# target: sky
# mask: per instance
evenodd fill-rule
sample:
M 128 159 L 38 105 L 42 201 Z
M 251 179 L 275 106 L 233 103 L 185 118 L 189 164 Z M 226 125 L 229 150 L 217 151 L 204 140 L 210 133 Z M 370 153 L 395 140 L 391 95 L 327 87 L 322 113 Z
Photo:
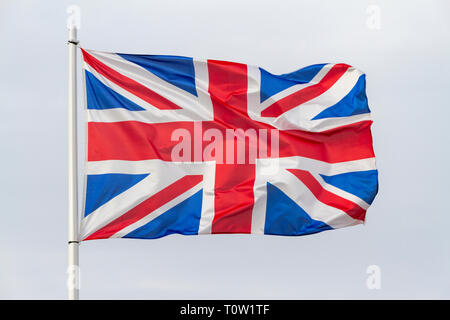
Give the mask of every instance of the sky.
M 366 224 L 302 237 L 286 237 L 255 235 L 171 236 L 155 240 L 118 239 L 89 241 L 80 246 L 81 285 L 80 298 L 88 299 L 450 299 L 450 211 L 446 202 L 450 194 L 449 180 L 450 134 L 448 128 L 450 110 L 448 101 L 450 64 L 450 1 L 286 1 L 199 0 L 183 1 L 23 1 L 1 0 L 0 5 L 0 70 L 0 120 L 1 158 L 0 199 L 2 206 L 0 229 L 0 299 L 66 299 L 67 237 L 67 97 L 68 59 L 66 9 L 71 4 L 79 5 L 81 16 L 80 43 L 85 48 L 116 52 L 181 55 L 235 61 L 257 65 L 275 74 L 287 73 L 308 65 L 327 62 L 351 64 L 367 74 L 367 93 L 374 120 L 372 128 L 380 185 L 379 193 L 367 214 Z M 379 266 L 381 288 L 372 290 L 367 287 L 367 268 L 372 265 Z M 79 156 L 81 173 L 84 163 L 84 123 L 79 118 Z M 81 76 L 79 76 L 78 111 L 82 114 Z

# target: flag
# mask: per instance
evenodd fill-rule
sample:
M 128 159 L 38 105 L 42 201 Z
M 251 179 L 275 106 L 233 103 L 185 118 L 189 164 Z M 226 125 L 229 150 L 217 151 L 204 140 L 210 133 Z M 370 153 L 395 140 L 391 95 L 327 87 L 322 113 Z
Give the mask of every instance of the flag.
M 378 181 L 370 127 L 372 120 L 365 91 L 365 75 L 354 67 L 341 63 L 312 65 L 287 74 L 276 75 L 256 66 L 224 61 L 196 59 L 178 56 L 111 53 L 82 49 L 86 102 L 87 135 L 84 204 L 80 239 L 129 238 L 152 239 L 175 233 L 187 235 L 225 233 L 245 233 L 293 236 L 303 235 L 364 223 L 366 211 L 377 193 Z

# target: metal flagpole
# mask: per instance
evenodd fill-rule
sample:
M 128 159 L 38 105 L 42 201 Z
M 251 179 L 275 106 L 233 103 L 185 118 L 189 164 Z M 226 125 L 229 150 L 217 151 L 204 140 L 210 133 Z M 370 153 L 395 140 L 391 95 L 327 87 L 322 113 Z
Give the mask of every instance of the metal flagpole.
M 69 29 L 69 38 L 68 42 L 69 48 L 69 78 L 68 111 L 68 143 L 69 147 L 68 152 L 68 202 L 69 206 L 68 217 L 68 278 L 67 282 L 68 290 L 68 298 L 71 300 L 79 300 L 79 250 L 78 227 L 78 190 L 77 175 L 78 171 L 77 162 L 77 73 L 77 27 L 72 25 Z

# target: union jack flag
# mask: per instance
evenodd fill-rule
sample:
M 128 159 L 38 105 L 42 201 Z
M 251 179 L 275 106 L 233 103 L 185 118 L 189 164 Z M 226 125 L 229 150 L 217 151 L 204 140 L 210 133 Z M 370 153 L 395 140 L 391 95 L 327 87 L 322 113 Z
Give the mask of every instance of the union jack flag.
M 201 60 L 177 56 L 124 54 L 103 52 L 82 49 L 85 83 L 87 126 L 87 159 L 85 173 L 84 214 L 81 224 L 81 239 L 124 238 L 157 238 L 175 233 L 187 235 L 219 233 L 246 233 L 284 235 L 304 235 L 363 223 L 366 211 L 377 193 L 378 181 L 370 129 L 372 122 L 365 91 L 365 74 L 347 64 L 320 64 L 309 66 L 288 74 L 276 75 L 256 66 L 213 60 Z M 242 144 L 244 162 L 235 161 L 239 156 L 239 140 Z M 182 142 L 185 147 L 177 153 L 181 157 L 174 159 L 174 152 Z M 236 143 L 227 149 L 229 141 Z

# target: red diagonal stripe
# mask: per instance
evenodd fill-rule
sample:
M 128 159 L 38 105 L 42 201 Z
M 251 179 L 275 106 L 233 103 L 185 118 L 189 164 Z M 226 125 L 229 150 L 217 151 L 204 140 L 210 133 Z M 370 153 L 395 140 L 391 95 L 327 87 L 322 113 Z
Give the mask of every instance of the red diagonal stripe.
M 152 213 L 153 211 L 187 191 L 202 181 L 204 177 L 201 175 L 187 175 L 173 183 L 147 199 L 121 216 L 111 222 L 102 228 L 98 230 L 83 240 L 103 239 L 108 238 L 124 228 L 134 223 Z
M 330 192 L 322 187 L 318 181 L 307 171 L 302 170 L 298 169 L 288 169 L 288 171 L 295 175 L 299 179 L 300 179 L 319 201 L 325 204 L 343 211 L 353 218 L 364 221 L 366 211 L 355 203 Z
M 106 65 L 82 49 L 84 61 L 90 65 L 94 69 L 99 73 L 122 88 L 126 90 L 152 105 L 159 109 L 165 110 L 180 109 L 180 107 L 169 100 L 165 98 L 134 80 L 127 77 L 123 75 L 111 68 Z
M 330 70 L 322 79 L 320 82 L 316 84 L 303 89 L 285 97 L 274 103 L 261 112 L 261 116 L 266 117 L 277 117 L 285 112 L 294 108 L 320 95 L 326 91 L 335 84 L 338 79 L 345 73 L 350 66 L 345 64 L 335 64 Z

